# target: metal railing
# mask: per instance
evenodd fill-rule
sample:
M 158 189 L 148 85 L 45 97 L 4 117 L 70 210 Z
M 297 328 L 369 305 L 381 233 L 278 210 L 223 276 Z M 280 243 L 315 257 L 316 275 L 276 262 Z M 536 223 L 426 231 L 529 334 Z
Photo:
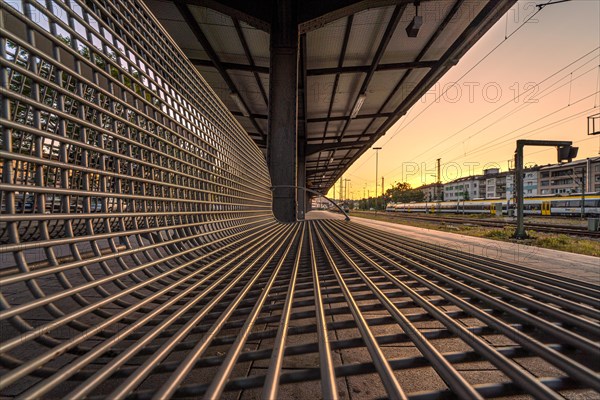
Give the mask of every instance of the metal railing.
M 166 398 L 171 397 L 354 398 L 474 398 L 529 394 L 537 398 L 598 395 L 599 285 L 595 282 L 582 282 L 389 234 L 350 222 L 316 220 L 282 225 L 272 217 L 270 183 L 264 156 L 142 4 L 126 0 L 12 1 L 0 7 L 1 82 L 0 299 L 0 396 L 24 398 Z

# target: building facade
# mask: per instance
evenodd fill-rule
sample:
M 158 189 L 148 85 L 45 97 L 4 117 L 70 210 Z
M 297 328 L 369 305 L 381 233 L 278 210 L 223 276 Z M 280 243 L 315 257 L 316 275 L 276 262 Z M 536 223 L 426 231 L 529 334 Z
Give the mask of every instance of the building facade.
M 476 176 L 471 176 L 457 179 L 443 185 L 444 195 L 444 200 L 446 201 L 469 200 L 483 198 L 485 197 L 485 180 L 483 176 L 480 175 Z
M 487 199 L 506 198 L 507 190 L 507 176 L 509 176 L 510 172 L 502 172 L 497 168 L 484 170 L 485 188 L 485 198 Z
M 581 193 L 583 189 L 586 192 L 600 192 L 600 157 L 596 157 L 560 164 L 555 164 L 539 168 L 539 194 L 546 195 L 556 194 L 559 195 L 564 194 Z
M 540 193 L 538 191 L 539 177 L 539 171 L 540 167 L 536 167 L 533 168 L 525 169 L 523 173 L 523 181 L 524 197 L 530 197 L 536 196 Z M 506 199 L 511 199 L 516 196 L 515 189 L 515 178 L 514 171 L 506 175 Z
M 440 183 L 434 183 L 421 186 L 416 190 L 420 190 L 424 195 L 424 201 L 430 201 L 443 200 L 444 192 L 444 185 Z

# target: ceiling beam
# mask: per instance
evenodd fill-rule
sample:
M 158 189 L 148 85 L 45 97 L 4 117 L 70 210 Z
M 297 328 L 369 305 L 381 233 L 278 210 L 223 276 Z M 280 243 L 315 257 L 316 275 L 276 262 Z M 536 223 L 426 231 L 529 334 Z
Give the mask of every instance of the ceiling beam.
M 392 71 L 419 68 L 432 68 L 437 65 L 437 61 L 422 61 L 418 62 L 401 62 L 397 63 L 377 64 L 373 69 L 372 65 L 337 67 L 329 68 L 309 69 L 307 72 L 309 76 L 316 76 L 336 74 L 361 73 L 371 73 L 371 70 L 376 71 Z
M 363 145 L 367 143 L 369 139 L 369 137 L 373 136 L 375 134 L 366 134 L 364 135 L 358 134 L 354 135 L 346 135 L 345 139 L 355 139 L 360 141 Z M 323 140 L 320 138 L 315 138 L 308 138 L 307 141 L 310 142 L 320 142 Z M 335 140 L 337 144 L 337 137 L 328 137 L 324 140 Z M 362 139 L 367 139 L 363 141 L 359 140 Z
M 351 111 L 355 107 L 360 96 L 366 94 L 367 89 L 389 43 L 395 31 L 406 8 L 406 4 L 401 5 L 397 5 L 394 9 L 378 47 L 374 56 L 368 72 L 364 79 L 360 89 L 352 104 Z M 342 140 L 349 125 L 350 119 L 347 119 L 345 123 L 340 135 L 338 141 Z
M 220 62 L 221 66 L 226 70 L 242 71 L 269 75 L 269 67 L 264 67 L 253 65 L 236 63 Z M 215 64 L 211 60 L 207 60 L 194 58 L 190 58 L 190 60 L 194 65 L 199 66 L 217 68 Z
M 251 67 L 254 68 L 256 67 L 252 55 L 250 51 L 242 29 L 240 24 L 237 18 L 233 17 L 232 19 L 239 39 L 242 46 L 247 59 Z M 256 82 L 266 106 L 268 107 L 268 98 L 262 82 L 257 71 L 253 69 L 253 73 Z
M 353 21 L 353 15 L 349 15 L 347 19 L 345 32 L 338 60 L 337 68 L 342 68 L 352 27 Z M 339 83 L 340 73 L 336 72 L 333 86 L 332 91 L 330 98 L 330 102 L 324 128 L 322 134 L 323 142 L 324 144 L 325 139 L 328 129 L 333 106 Z M 321 156 L 320 154 L 318 160 L 321 161 Z
M 313 144 L 306 144 L 305 152 L 306 156 L 318 153 L 322 151 L 330 150 L 334 150 L 344 148 L 362 147 L 362 143 L 358 142 L 345 142 L 341 143 L 335 143 Z
M 187 24 L 192 31 L 202 47 L 209 57 L 217 70 L 225 81 L 232 93 L 236 93 L 246 109 L 250 113 L 250 109 L 231 78 L 222 64 L 219 57 L 203 32 L 194 16 L 185 2 L 185 0 L 176 0 L 175 4 Z M 263 140 L 267 137 L 254 118 L 250 117 L 252 123 L 256 130 L 260 133 Z
M 335 116 L 327 118 L 329 117 L 308 118 L 306 123 L 320 123 L 330 121 L 330 122 L 339 121 L 343 121 L 347 120 L 350 116 Z M 357 115 L 354 119 L 365 119 L 386 118 L 392 115 L 392 113 L 379 113 L 375 114 L 361 114 Z M 250 118 L 251 117 L 255 119 L 260 119 L 264 120 L 268 119 L 268 115 L 262 114 L 250 114 Z M 235 116 L 242 117 L 243 115 L 240 111 L 230 111 Z
M 336 116 L 332 117 L 309 118 L 307 123 L 315 123 L 340 121 L 344 121 L 350 118 L 349 116 Z M 381 118 L 385 118 L 389 117 L 392 113 L 379 113 L 375 114 L 359 114 L 353 119 L 368 119 Z
M 258 29 L 266 32 L 270 32 L 271 20 L 271 7 L 269 2 L 263 1 L 231 0 L 183 0 L 188 5 L 208 8 L 233 18 L 245 22 Z
M 421 62 L 421 60 L 430 48 L 455 16 L 464 2 L 466 0 L 457 0 L 437 29 L 416 57 L 415 62 Z M 398 91 L 409 77 L 414 69 L 409 69 L 400 79 L 389 95 L 387 97 L 377 112 L 381 114 L 391 100 L 395 97 Z M 397 121 L 404 113 L 399 113 L 395 115 L 392 113 L 387 113 L 389 114 L 387 122 L 389 122 L 389 118 L 395 117 Z M 364 134 L 370 129 L 373 122 L 372 120 L 363 131 Z M 438 65 L 439 61 L 437 61 Z
M 350 15 L 347 20 L 345 32 L 340 53 L 338 60 L 338 68 L 342 68 L 350 35 L 353 22 L 353 15 Z M 323 138 L 325 138 L 327 131 L 337 90 L 339 81 L 339 77 L 340 73 L 336 71 L 331 97 L 326 120 L 326 124 L 323 133 Z
M 372 67 L 371 65 L 361 65 L 357 66 L 341 66 L 329 68 L 307 69 L 307 76 L 317 76 L 359 73 L 369 73 Z M 375 72 L 384 71 L 393 71 L 424 68 L 433 68 L 440 62 L 436 60 L 434 61 L 420 61 L 393 63 L 379 64 L 375 67 Z M 237 63 L 221 62 L 221 66 L 226 70 L 234 70 L 269 75 L 269 68 L 255 65 Z M 194 65 L 199 66 L 217 68 L 211 60 L 207 60 L 195 58 L 189 58 Z

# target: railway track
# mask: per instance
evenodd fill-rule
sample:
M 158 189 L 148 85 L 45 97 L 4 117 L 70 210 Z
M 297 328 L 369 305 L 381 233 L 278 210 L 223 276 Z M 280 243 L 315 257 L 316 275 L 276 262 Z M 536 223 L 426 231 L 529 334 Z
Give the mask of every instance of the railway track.
M 493 227 L 516 226 L 515 222 L 499 220 L 484 220 L 471 218 L 449 217 L 445 217 L 418 215 L 414 215 L 405 213 L 399 214 L 386 212 L 385 215 L 395 219 L 405 219 L 418 220 L 432 222 L 438 222 L 458 224 L 468 224 L 482 226 Z M 525 222 L 525 229 L 541 232 L 557 233 L 576 236 L 600 238 L 600 231 L 590 231 L 583 227 L 574 227 L 562 225 L 531 223 Z

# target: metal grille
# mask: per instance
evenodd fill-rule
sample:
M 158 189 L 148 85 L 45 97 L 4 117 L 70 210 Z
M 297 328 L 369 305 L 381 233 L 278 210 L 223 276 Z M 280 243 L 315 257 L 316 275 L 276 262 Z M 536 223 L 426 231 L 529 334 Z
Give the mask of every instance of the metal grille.
M 1 50 L 2 119 L 0 247 L 1 395 L 28 398 L 157 398 L 176 397 L 239 398 L 405 398 L 426 399 L 495 397 L 528 394 L 536 398 L 599 397 L 598 334 L 598 286 L 403 238 L 344 221 L 311 221 L 281 225 L 272 218 L 268 175 L 264 157 L 142 5 L 132 1 L 39 1 L 2 3 Z

